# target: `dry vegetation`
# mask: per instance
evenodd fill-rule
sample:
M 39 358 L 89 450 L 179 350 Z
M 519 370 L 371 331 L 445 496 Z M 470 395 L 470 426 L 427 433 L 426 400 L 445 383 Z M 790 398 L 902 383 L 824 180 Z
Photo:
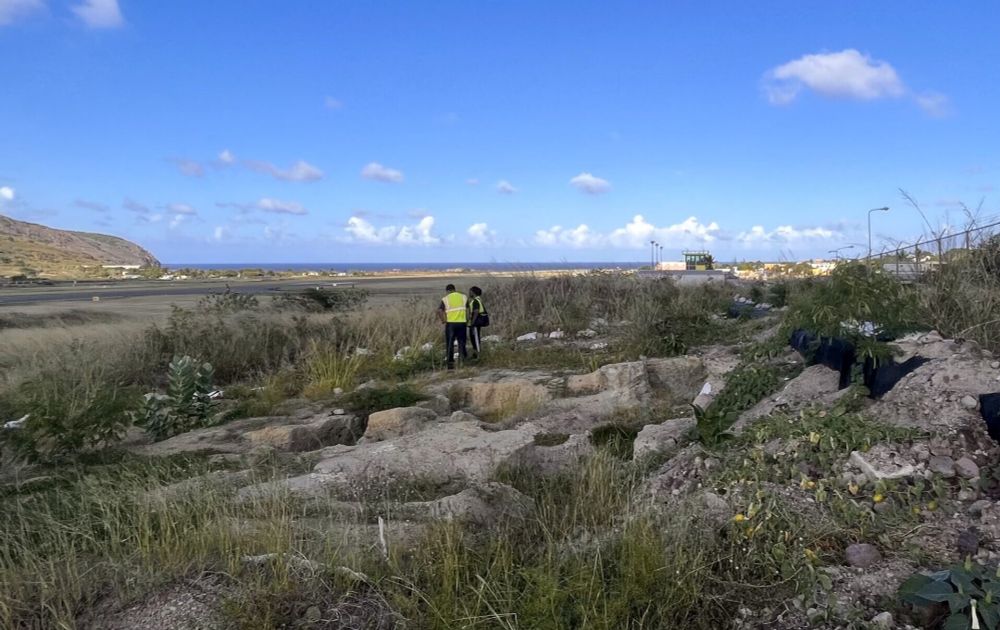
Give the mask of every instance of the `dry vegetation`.
M 653 463 L 631 461 L 610 443 L 568 474 L 545 478 L 517 469 L 503 470 L 497 477 L 533 498 L 537 509 L 530 518 L 505 520 L 484 528 L 444 522 L 424 526 L 413 541 L 396 537 L 390 518 L 388 555 L 379 554 L 376 514 L 386 514 L 387 488 L 375 486 L 358 495 L 365 505 L 351 527 L 329 524 L 338 501 L 302 503 L 287 497 L 241 503 L 226 482 L 225 464 L 204 459 L 145 460 L 113 447 L 145 392 L 164 388 L 167 364 L 175 354 L 210 362 L 230 401 L 226 418 L 269 413 L 290 398 L 325 399 L 373 378 L 391 386 L 442 368 L 440 332 L 430 300 L 416 300 L 396 308 L 343 313 L 278 310 L 248 302 L 217 302 L 175 312 L 165 326 L 84 325 L 70 328 L 20 328 L 0 331 L 0 420 L 30 414 L 29 427 L 4 452 L 8 481 L 0 501 L 0 628 L 99 627 L 100 615 L 179 584 L 210 581 L 223 613 L 216 627 L 259 628 L 291 627 L 456 628 L 716 628 L 729 623 L 744 606 L 756 610 L 796 598 L 804 610 L 829 579 L 820 569 L 848 542 L 877 536 L 900 537 L 915 524 L 911 508 L 927 497 L 903 500 L 877 525 L 861 517 L 853 498 L 830 492 L 829 509 L 821 519 L 788 502 L 776 487 L 798 468 L 762 465 L 748 457 L 777 436 L 806 440 L 822 433 L 824 441 L 800 454 L 811 465 L 833 466 L 853 450 L 887 437 L 886 429 L 851 407 L 839 410 L 835 422 L 824 411 L 792 420 L 778 415 L 763 422 L 752 436 L 705 446 L 722 462 L 703 484 L 728 488 L 753 527 L 733 525 L 725 538 L 707 537 L 700 520 L 713 517 L 695 498 L 665 513 L 652 509 L 643 488 Z M 618 360 L 681 354 L 702 343 L 743 343 L 748 366 L 776 352 L 782 342 L 750 343 L 756 322 L 718 319 L 732 296 L 731 289 L 712 287 L 689 289 L 612 274 L 522 279 L 485 287 L 496 325 L 488 331 L 508 340 L 527 331 L 584 330 L 596 316 L 607 319 L 615 330 L 611 347 L 594 353 L 568 347 L 527 349 L 507 341 L 491 348 L 482 366 L 584 370 Z M 918 287 L 905 287 L 862 268 L 848 270 L 829 285 L 807 283 L 784 287 L 791 305 L 784 326 L 825 324 L 876 313 L 903 328 L 934 327 L 1000 351 L 1000 281 L 996 243 Z M 770 392 L 776 380 L 746 370 L 728 395 L 733 409 Z M 262 480 L 309 468 L 311 461 L 294 456 L 260 462 L 254 472 Z M 22 488 L 24 460 L 12 461 L 13 449 L 31 461 L 59 461 L 59 466 L 30 465 L 35 482 Z M 380 406 L 379 396 L 409 398 L 408 390 L 376 389 L 364 405 Z M 207 482 L 162 488 L 213 471 Z M 276 554 L 263 564 L 243 560 L 258 554 Z M 415 478 L 413 497 L 424 491 Z

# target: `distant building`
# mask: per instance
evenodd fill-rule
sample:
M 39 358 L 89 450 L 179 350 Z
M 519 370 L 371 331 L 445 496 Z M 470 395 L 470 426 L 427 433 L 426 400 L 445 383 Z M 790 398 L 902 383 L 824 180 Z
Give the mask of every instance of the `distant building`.
M 712 270 L 714 261 L 710 252 L 706 251 L 683 251 L 685 265 L 685 269 L 689 271 L 701 271 Z
M 102 265 L 102 269 L 111 269 L 134 270 L 139 270 L 142 266 L 138 264 L 118 264 L 116 265 Z
M 682 261 L 662 261 L 656 264 L 656 270 L 661 271 L 682 271 L 687 269 L 686 263 Z

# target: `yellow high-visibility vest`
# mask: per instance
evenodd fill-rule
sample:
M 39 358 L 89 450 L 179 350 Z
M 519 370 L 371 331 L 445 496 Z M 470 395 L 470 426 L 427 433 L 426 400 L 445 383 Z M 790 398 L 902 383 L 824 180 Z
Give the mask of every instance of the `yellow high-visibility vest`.
M 445 296 L 442 300 L 445 309 L 446 319 L 447 323 L 466 323 L 467 319 L 466 309 L 467 305 L 467 298 L 464 294 L 457 292 L 453 292 Z

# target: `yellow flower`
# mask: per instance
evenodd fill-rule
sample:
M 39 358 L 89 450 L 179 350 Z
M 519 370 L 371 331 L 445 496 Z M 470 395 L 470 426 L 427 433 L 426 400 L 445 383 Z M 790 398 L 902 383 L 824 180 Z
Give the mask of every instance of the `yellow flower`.
M 875 504 L 876 503 L 880 503 L 884 501 L 885 499 L 884 495 L 880 493 L 876 493 L 872 498 Z
M 937 506 L 937 502 L 932 500 L 926 506 L 929 511 L 933 511 L 937 509 L 938 505 Z
M 734 522 L 740 523 L 746 520 L 746 517 L 742 514 L 736 514 L 733 518 Z

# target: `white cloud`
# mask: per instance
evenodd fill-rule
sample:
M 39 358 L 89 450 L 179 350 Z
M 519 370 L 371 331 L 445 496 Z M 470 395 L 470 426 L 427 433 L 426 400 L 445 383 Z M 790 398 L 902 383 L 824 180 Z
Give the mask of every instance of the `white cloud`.
M 134 212 L 140 214 L 147 214 L 150 212 L 150 208 L 147 206 L 130 198 L 126 198 L 123 202 L 122 206 L 129 211 Z
M 746 244 L 786 243 L 814 239 L 828 239 L 841 236 L 839 232 L 825 227 L 818 227 L 796 228 L 789 225 L 779 226 L 770 232 L 760 225 L 754 225 L 750 230 L 739 233 L 736 238 L 737 241 Z
M 44 0 L 0 0 L 0 26 L 8 25 L 25 18 L 31 14 L 38 11 L 44 10 L 46 6 Z
M 480 184 L 480 180 L 477 178 L 470 178 L 466 179 L 466 184 L 472 186 L 477 186 Z
M 772 104 L 786 104 L 792 102 L 805 87 L 825 96 L 866 100 L 903 96 L 907 90 L 894 68 L 887 62 L 876 60 L 854 49 L 848 49 L 838 52 L 807 55 L 771 69 L 766 75 L 765 89 Z
M 180 226 L 185 219 L 185 215 L 181 214 L 175 214 L 171 220 L 168 227 L 172 230 Z
M 491 245 L 497 242 L 497 233 L 489 228 L 488 224 L 484 222 L 472 224 L 467 230 L 467 234 L 471 243 L 477 245 Z
M 117 0 L 84 0 L 81 4 L 72 7 L 73 12 L 82 20 L 85 25 L 91 28 L 116 28 L 125 25 Z
M 197 214 L 196 209 L 189 205 L 184 203 L 171 203 L 166 206 L 166 209 L 171 213 L 178 215 L 193 215 Z
M 299 203 L 292 201 L 286 201 L 264 197 L 260 199 L 255 205 L 262 211 L 283 214 L 304 215 L 309 212 Z
M 914 97 L 915 102 L 927 114 L 934 117 L 944 117 L 949 115 L 951 111 L 950 100 L 946 95 L 936 92 L 925 92 Z
M 253 170 L 271 175 L 271 176 L 284 181 L 307 182 L 318 181 L 324 177 L 324 173 L 318 168 L 300 159 L 288 169 L 281 169 L 270 163 L 257 161 L 247 161 L 247 166 Z
M 569 183 L 582 192 L 593 195 L 599 195 L 608 192 L 611 188 L 610 182 L 606 180 L 586 172 L 583 172 L 569 180 Z
M 334 110 L 343 108 L 343 103 L 341 100 L 331 96 L 326 96 L 324 100 L 324 106 L 328 109 Z
M 217 159 L 220 164 L 228 166 L 234 164 L 236 160 L 235 156 L 229 149 L 224 149 L 218 154 Z
M 74 206 L 102 213 L 106 213 L 110 211 L 110 207 L 108 205 L 101 203 L 77 198 L 74 202 Z
M 575 228 L 567 229 L 557 225 L 551 228 L 536 231 L 534 242 L 544 246 L 555 246 L 562 245 L 576 248 L 591 247 L 597 247 L 603 244 L 604 238 L 601 234 L 594 232 L 584 223 Z
M 348 235 L 340 240 L 348 242 L 381 245 L 397 244 L 406 245 L 435 245 L 441 243 L 441 239 L 432 233 L 435 222 L 434 216 L 423 216 L 416 225 L 408 226 L 389 226 L 377 227 L 362 217 L 355 215 L 349 219 L 344 229 Z
M 11 201 L 15 198 L 15 191 L 12 187 L 4 186 L 0 188 L 0 200 Z
M 223 241 L 228 237 L 229 233 L 229 229 L 225 226 L 215 226 L 213 233 L 213 239 L 216 241 Z
M 403 174 L 398 170 L 386 167 L 376 162 L 372 162 L 363 167 L 361 172 L 361 176 L 367 179 L 389 183 L 401 183 L 404 178 Z
M 182 158 L 176 158 L 172 160 L 178 169 L 183 175 L 191 177 L 202 177 L 205 172 L 203 165 L 198 161 Z
M 640 249 L 648 246 L 650 241 L 654 240 L 666 246 L 676 246 L 712 243 L 719 236 L 721 229 L 715 221 L 705 225 L 692 216 L 678 224 L 660 227 L 646 221 L 642 215 L 636 215 L 631 222 L 606 234 L 594 231 L 585 223 L 569 230 L 557 225 L 549 229 L 537 231 L 534 238 L 536 244 L 547 246 L 555 246 L 562 245 L 576 248 L 595 247 L 611 247 L 631 249 Z
M 513 194 L 519 191 L 511 183 L 506 180 L 500 180 L 497 184 L 496 188 L 499 193 L 504 194 Z

